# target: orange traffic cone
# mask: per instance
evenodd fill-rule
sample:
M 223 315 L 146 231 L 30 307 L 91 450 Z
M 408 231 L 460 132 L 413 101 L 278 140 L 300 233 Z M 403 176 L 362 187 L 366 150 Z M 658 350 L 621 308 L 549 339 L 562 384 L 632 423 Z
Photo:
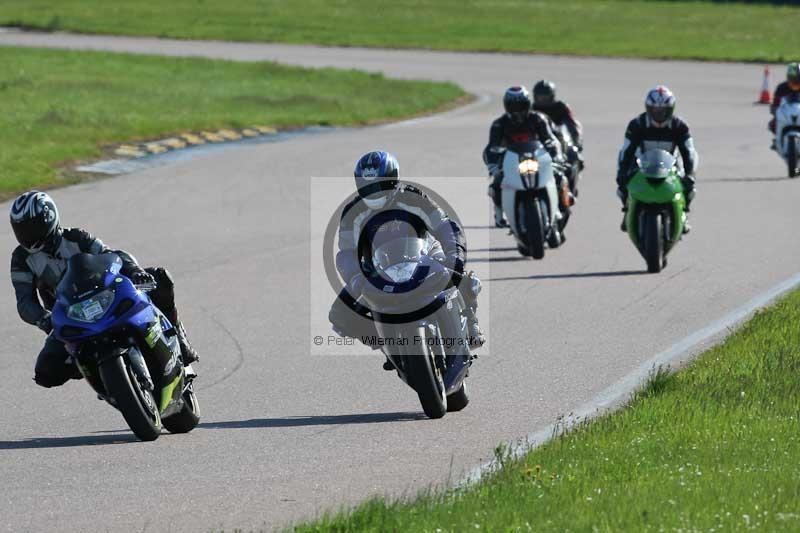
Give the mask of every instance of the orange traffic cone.
M 771 104 L 771 94 L 769 90 L 769 67 L 765 65 L 764 72 L 764 76 L 760 96 L 758 102 L 760 104 Z

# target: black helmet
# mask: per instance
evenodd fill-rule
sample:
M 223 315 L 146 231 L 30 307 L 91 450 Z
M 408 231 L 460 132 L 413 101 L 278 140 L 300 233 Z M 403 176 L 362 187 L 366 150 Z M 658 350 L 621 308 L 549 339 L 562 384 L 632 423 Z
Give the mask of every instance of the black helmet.
M 556 86 L 552 81 L 546 80 L 540 80 L 534 86 L 533 91 L 534 103 L 543 108 L 547 108 L 553 105 L 556 101 Z
M 787 69 L 787 81 L 790 86 L 793 90 L 800 90 L 800 63 L 795 62 L 788 64 Z
M 399 175 L 399 163 L 393 155 L 384 151 L 373 151 L 363 155 L 356 164 L 354 171 L 355 182 L 359 195 L 370 208 L 379 209 L 386 203 L 387 197 L 386 193 L 381 191 L 393 191 L 397 186 Z
M 512 122 L 519 124 L 523 122 L 528 115 L 532 105 L 531 97 L 527 89 L 523 86 L 513 86 L 506 90 L 503 98 L 503 102 L 506 113 Z
M 48 194 L 34 190 L 22 194 L 13 202 L 10 212 L 10 222 L 17 240 L 21 246 L 31 252 L 39 251 L 52 242 L 61 234 L 59 214 L 55 203 Z

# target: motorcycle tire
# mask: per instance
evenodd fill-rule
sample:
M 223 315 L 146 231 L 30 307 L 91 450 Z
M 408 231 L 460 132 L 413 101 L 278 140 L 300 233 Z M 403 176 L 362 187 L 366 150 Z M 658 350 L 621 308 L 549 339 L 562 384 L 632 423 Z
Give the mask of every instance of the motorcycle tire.
M 122 414 L 129 427 L 138 438 L 143 441 L 154 441 L 159 437 L 162 424 L 158 407 L 151 391 L 142 388 L 132 370 L 125 360 L 123 355 L 103 362 L 98 368 L 101 379 L 108 394 L 114 401 L 117 408 Z
M 456 412 L 464 409 L 469 404 L 469 397 L 467 389 L 466 381 L 464 381 L 459 389 L 453 393 L 447 396 L 447 412 Z
M 644 255 L 647 265 L 647 269 L 649 273 L 659 273 L 664 263 L 664 245 L 663 238 L 662 217 L 662 213 L 648 213 L 644 215 L 643 225 L 644 251 Z
M 542 209 L 542 201 L 538 198 L 532 197 L 525 209 L 525 219 L 527 248 L 531 256 L 535 259 L 540 259 L 544 258 L 545 252 L 545 232 L 547 226 L 545 222 L 546 218 L 546 209 Z
M 405 355 L 406 371 L 409 382 L 417 393 L 424 412 L 429 418 L 434 419 L 442 418 L 448 410 L 446 391 L 440 374 L 435 366 L 431 349 L 426 341 L 428 333 L 425 328 L 420 328 L 418 334 L 423 341 L 420 345 L 422 353 L 415 349 L 416 353 Z
M 800 173 L 800 169 L 798 169 L 800 154 L 800 138 L 795 137 L 790 140 L 787 149 L 787 157 L 788 177 L 791 178 L 797 177 Z
M 188 433 L 196 427 L 200 419 L 200 410 L 198 401 L 191 385 L 189 385 L 183 393 L 182 397 L 184 404 L 180 411 L 168 417 L 162 419 L 163 427 L 172 433 Z

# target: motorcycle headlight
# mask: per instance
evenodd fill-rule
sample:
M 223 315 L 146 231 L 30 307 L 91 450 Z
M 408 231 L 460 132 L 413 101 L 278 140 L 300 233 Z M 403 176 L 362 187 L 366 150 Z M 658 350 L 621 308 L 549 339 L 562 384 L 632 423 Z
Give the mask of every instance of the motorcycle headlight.
M 534 160 L 525 160 L 519 163 L 519 170 L 520 174 L 536 173 L 538 171 L 539 167 L 538 161 Z
M 412 277 L 417 266 L 417 262 L 405 262 L 403 263 L 399 263 L 386 268 L 383 271 L 391 280 L 397 283 L 403 283 L 409 281 Z
M 105 290 L 87 299 L 71 305 L 67 310 L 67 317 L 71 319 L 83 322 L 94 322 L 104 315 L 114 301 L 114 292 L 110 290 Z

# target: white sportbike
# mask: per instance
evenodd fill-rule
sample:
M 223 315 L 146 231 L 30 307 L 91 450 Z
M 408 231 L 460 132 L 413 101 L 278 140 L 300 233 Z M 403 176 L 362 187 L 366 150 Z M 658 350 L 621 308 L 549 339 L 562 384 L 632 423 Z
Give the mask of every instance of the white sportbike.
M 559 193 L 554 174 L 552 159 L 546 150 L 538 142 L 518 145 L 507 148 L 503 160 L 503 180 L 501 186 L 502 206 L 519 251 L 522 255 L 540 259 L 544 257 L 546 244 L 551 248 L 556 248 L 561 244 L 563 227 L 566 219 L 560 208 Z M 565 183 L 564 193 L 569 193 Z
M 778 152 L 787 164 L 788 172 L 788 176 L 792 178 L 800 175 L 800 96 L 795 94 L 785 97 L 781 104 L 777 109 L 775 113 L 776 131 L 776 137 L 775 142 Z

